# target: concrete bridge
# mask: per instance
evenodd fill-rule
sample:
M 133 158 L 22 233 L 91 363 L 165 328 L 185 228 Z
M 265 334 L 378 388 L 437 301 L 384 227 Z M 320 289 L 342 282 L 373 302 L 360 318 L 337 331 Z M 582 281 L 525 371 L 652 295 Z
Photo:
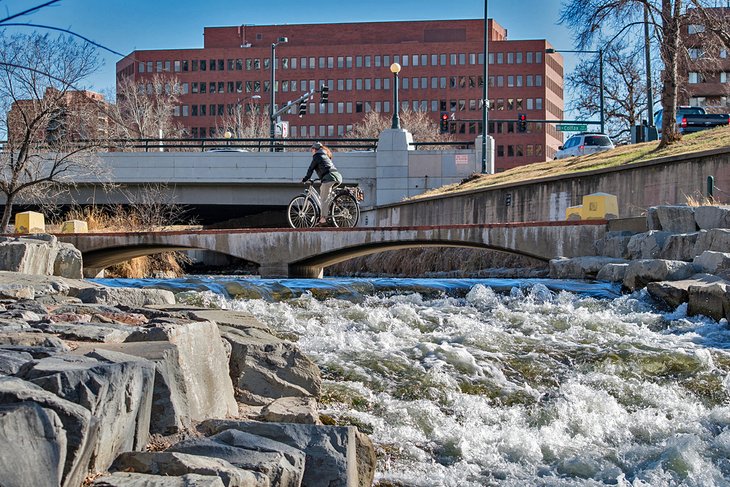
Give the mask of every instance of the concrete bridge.
M 172 250 L 203 249 L 222 253 L 259 264 L 259 274 L 264 278 L 285 277 L 316 278 L 322 277 L 324 267 L 359 256 L 390 250 L 429 246 L 467 247 L 489 249 L 524 255 L 544 260 L 562 256 L 569 257 L 595 255 L 594 242 L 606 235 L 606 221 L 580 221 L 576 222 L 539 222 L 525 223 L 407 227 L 327 229 L 253 229 L 91 234 L 57 234 L 59 240 L 73 244 L 82 252 L 85 268 L 99 269 L 137 257 Z

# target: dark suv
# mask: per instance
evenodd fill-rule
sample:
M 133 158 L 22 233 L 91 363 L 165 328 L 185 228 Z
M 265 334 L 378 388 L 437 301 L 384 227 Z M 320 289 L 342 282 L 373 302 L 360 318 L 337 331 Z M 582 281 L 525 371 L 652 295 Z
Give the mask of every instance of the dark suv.
M 602 133 L 580 133 L 570 137 L 559 149 L 556 153 L 554 158 L 555 160 L 569 157 L 578 156 L 609 150 L 615 147 L 613 143 L 609 137 Z

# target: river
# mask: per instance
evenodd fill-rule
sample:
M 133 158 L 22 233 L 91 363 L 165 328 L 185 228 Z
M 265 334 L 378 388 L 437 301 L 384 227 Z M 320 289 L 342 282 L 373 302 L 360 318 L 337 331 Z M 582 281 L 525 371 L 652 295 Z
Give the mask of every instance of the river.
M 670 311 L 660 311 L 643 291 L 623 296 L 615 285 L 580 281 L 480 279 L 368 279 L 277 280 L 193 277 L 171 280 L 98 280 L 107 285 L 165 288 L 175 291 L 179 302 L 248 311 L 276 331 L 297 338 L 299 347 L 320 366 L 324 380 L 320 411 L 342 424 L 355 424 L 370 435 L 378 452 L 377 483 L 402 486 L 699 486 L 730 485 L 730 332 L 727 322 L 687 316 L 685 307 Z

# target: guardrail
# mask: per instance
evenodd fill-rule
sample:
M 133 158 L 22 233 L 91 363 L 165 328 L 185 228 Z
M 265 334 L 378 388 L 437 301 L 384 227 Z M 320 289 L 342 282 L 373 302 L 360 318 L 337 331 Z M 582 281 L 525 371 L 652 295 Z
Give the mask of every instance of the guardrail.
M 417 150 L 420 147 L 432 147 L 436 149 L 439 148 L 450 148 L 465 149 L 474 148 L 475 142 L 473 141 L 451 141 L 447 142 L 412 142 L 408 145 L 414 146 Z

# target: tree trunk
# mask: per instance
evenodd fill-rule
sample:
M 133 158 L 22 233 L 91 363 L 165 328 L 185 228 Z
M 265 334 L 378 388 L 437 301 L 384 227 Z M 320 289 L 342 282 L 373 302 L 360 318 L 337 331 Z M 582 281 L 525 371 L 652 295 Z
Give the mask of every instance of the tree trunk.
M 681 134 L 678 133 L 676 119 L 678 91 L 677 77 L 678 73 L 678 62 L 680 42 L 679 35 L 679 29 L 682 0 L 662 0 L 662 28 L 664 40 L 660 48 L 661 57 L 664 64 L 664 70 L 662 74 L 663 87 L 661 99 L 663 112 L 662 121 L 662 137 L 658 149 L 664 148 L 681 139 Z
M 0 233 L 4 233 L 10 222 L 10 219 L 12 215 L 13 208 L 14 194 L 6 194 L 6 200 L 1 220 L 0 221 Z

